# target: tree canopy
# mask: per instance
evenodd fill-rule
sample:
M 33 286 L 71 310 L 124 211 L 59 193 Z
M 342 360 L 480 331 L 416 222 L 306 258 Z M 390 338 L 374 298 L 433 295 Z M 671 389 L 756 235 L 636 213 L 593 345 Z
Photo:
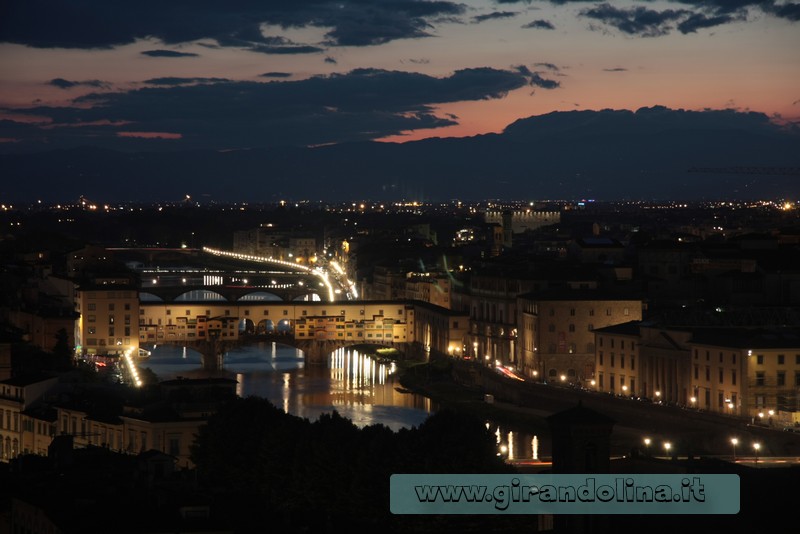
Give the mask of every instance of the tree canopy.
M 225 514 L 244 523 L 289 527 L 294 530 L 331 531 L 338 525 L 376 528 L 401 525 L 417 531 L 423 522 L 420 518 L 392 516 L 389 510 L 390 475 L 397 473 L 509 473 L 515 471 L 496 455 L 495 438 L 477 417 L 448 410 L 436 412 L 420 426 L 395 432 L 382 424 L 360 428 L 334 411 L 311 421 L 287 414 L 265 399 L 249 397 L 232 399 L 201 428 L 192 448 L 192 458 L 197 466 L 200 485 L 216 495 L 215 502 Z

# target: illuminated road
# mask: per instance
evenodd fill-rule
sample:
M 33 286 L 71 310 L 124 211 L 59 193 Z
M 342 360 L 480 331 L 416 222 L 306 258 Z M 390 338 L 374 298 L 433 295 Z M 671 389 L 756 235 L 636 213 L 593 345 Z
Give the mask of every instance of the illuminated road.
M 618 397 L 602 393 L 523 380 L 512 370 L 507 368 L 488 368 L 454 360 L 457 366 L 472 370 L 462 375 L 471 377 L 474 372 L 483 377 L 483 392 L 493 395 L 493 408 L 507 413 L 531 416 L 528 428 L 538 427 L 537 432 L 543 435 L 547 429 L 546 419 L 549 415 L 574 407 L 579 400 L 584 406 L 601 413 L 614 420 L 612 439 L 613 453 L 625 455 L 636 449 L 654 455 L 682 455 L 709 456 L 732 459 L 734 452 L 739 463 L 754 464 L 758 454 L 758 466 L 784 465 L 796 463 L 796 458 L 800 458 L 800 433 L 788 432 L 779 429 L 749 424 L 749 420 L 726 415 Z
M 358 297 L 355 284 L 347 279 L 344 271 L 336 261 L 327 262 L 331 269 L 327 268 L 324 261 L 318 267 L 308 267 L 295 263 L 268 257 L 244 254 L 203 247 L 203 252 L 218 256 L 256 263 L 263 263 L 277 265 L 290 270 L 309 273 L 319 278 L 322 284 L 327 290 L 328 301 L 333 302 L 337 300 L 337 296 L 343 296 L 347 300 L 354 300 Z

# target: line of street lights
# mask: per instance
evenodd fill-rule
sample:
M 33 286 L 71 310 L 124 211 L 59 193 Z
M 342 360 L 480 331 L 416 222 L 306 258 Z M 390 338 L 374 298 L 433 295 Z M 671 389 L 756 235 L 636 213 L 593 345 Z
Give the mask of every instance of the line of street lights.
M 734 437 L 730 440 L 732 446 L 733 458 L 733 462 L 736 462 L 736 447 L 739 442 L 738 438 Z M 758 464 L 758 457 L 761 446 L 760 442 L 754 442 L 752 445 L 755 455 L 755 463 Z
M 733 450 L 733 462 L 736 463 L 736 447 L 739 443 L 739 438 L 734 437 L 730 440 Z M 761 446 L 760 442 L 754 442 L 752 445 L 755 455 L 755 464 L 757 464 Z M 646 436 L 643 441 L 645 446 L 646 452 L 649 456 L 650 452 L 650 447 L 652 443 L 652 439 Z M 669 456 L 672 446 L 671 442 L 665 440 L 663 447 L 667 456 Z

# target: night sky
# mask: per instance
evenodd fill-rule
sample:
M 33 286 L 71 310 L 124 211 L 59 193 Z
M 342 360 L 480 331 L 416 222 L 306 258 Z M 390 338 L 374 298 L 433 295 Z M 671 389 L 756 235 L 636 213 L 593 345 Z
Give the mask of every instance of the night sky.
M 788 1 L 708 0 L 612 2 L 511 0 L 458 2 L 409 0 L 377 1 L 197 1 L 9 0 L 0 5 L 0 155 L 89 146 L 124 151 L 232 150 L 277 147 L 313 147 L 360 141 L 405 141 L 499 133 L 520 118 L 542 116 L 552 132 L 575 124 L 574 115 L 554 112 L 665 109 L 693 117 L 690 128 L 724 119 L 726 128 L 752 132 L 795 130 L 800 121 L 800 3 Z

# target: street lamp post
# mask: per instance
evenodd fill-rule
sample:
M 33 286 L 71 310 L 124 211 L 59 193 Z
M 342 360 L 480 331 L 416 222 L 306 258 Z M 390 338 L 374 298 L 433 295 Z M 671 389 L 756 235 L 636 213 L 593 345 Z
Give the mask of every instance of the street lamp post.
M 757 442 L 753 444 L 753 447 L 755 451 L 755 463 L 757 466 L 758 460 L 758 456 L 760 448 L 760 443 Z
M 650 446 L 651 440 L 649 437 L 645 437 L 647 438 L 644 438 L 644 442 L 646 449 L 646 453 L 649 457 L 650 451 Z
M 669 453 L 671 448 L 671 443 L 669 442 L 665 442 L 664 444 L 664 448 L 666 452 L 668 457 L 669 457 Z
M 734 437 L 735 438 L 731 438 L 731 442 L 733 450 L 733 461 L 735 464 L 736 460 L 736 446 L 738 443 L 738 439 Z

